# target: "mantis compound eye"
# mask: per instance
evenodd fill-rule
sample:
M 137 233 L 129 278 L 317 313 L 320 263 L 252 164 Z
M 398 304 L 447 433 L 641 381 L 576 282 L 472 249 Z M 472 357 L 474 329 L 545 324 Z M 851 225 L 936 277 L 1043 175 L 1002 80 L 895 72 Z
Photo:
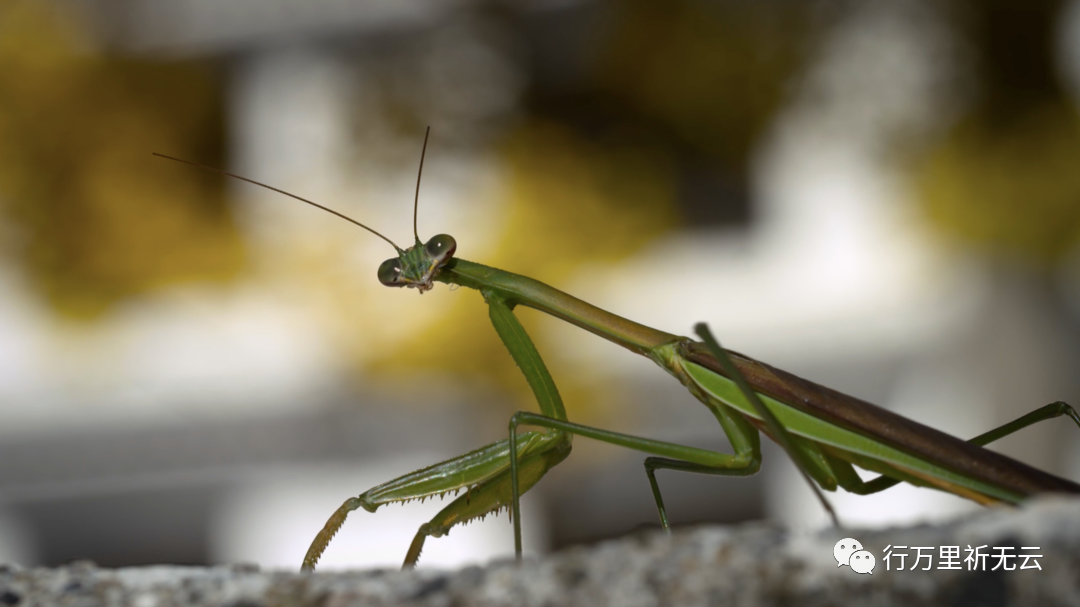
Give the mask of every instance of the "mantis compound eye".
M 456 241 L 452 236 L 445 234 L 440 234 L 431 238 L 425 245 L 425 250 L 428 255 L 440 264 L 452 257 L 456 249 Z
M 378 278 L 381 283 L 386 286 L 392 286 L 401 287 L 406 285 L 401 280 L 401 262 L 399 258 L 385 260 L 379 267 L 378 272 Z

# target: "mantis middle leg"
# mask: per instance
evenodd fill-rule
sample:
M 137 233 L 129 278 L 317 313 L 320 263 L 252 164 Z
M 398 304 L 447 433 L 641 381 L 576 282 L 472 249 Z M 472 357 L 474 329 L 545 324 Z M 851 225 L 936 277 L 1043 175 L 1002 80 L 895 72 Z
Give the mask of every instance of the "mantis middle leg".
M 728 470 L 712 468 L 691 462 L 655 457 L 645 458 L 644 464 L 660 519 L 661 525 L 665 532 L 670 534 L 670 526 L 663 501 L 655 475 L 655 470 L 663 469 L 709 475 L 732 476 L 749 476 L 756 472 L 756 469 L 745 473 L 741 470 Z M 818 446 L 811 442 L 792 437 L 795 448 L 803 451 L 806 460 L 812 464 L 806 472 L 820 487 L 833 492 L 838 485 L 838 479 L 831 462 Z
M 725 453 L 620 433 L 552 418 L 520 410 L 512 416 L 509 425 L 511 492 L 516 554 L 520 559 L 521 551 L 520 513 L 518 471 L 520 467 L 524 474 L 524 464 L 519 466 L 514 446 L 519 437 L 517 427 L 523 424 L 547 428 L 569 434 L 577 435 L 661 456 L 649 459 L 706 470 L 713 474 L 740 476 L 752 475 L 759 470 L 761 461 L 760 438 L 756 428 L 740 416 L 732 415 L 728 418 L 732 422 L 729 438 L 736 453 Z M 658 506 L 662 507 L 658 488 L 653 484 L 654 493 L 658 501 Z M 725 432 L 730 426 L 724 425 Z

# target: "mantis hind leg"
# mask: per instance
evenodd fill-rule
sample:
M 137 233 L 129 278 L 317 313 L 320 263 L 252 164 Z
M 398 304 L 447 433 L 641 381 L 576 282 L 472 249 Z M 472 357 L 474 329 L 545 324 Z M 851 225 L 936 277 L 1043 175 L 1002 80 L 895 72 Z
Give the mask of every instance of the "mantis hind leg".
M 1057 401 L 1039 408 L 1015 420 L 971 439 L 967 442 L 982 446 L 990 443 L 1036 423 L 1040 421 L 1051 419 L 1065 415 L 1069 417 L 1080 427 L 1080 416 L 1073 407 L 1062 401 Z
M 1039 422 L 1067 415 L 1080 427 L 1080 416 L 1073 407 L 1062 401 L 1057 401 L 1039 408 L 1012 421 L 968 440 L 972 444 L 983 446 Z M 850 463 L 834 458 L 829 458 L 836 461 L 837 474 L 840 485 L 847 491 L 860 495 L 867 495 L 879 492 L 897 485 L 903 480 L 883 475 L 868 481 L 862 481 Z

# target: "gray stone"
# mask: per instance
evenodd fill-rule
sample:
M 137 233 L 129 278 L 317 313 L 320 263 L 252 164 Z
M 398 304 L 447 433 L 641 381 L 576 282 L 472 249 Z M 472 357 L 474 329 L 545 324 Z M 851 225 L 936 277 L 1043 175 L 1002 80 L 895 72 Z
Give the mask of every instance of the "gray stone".
M 854 605 L 872 607 L 889 605 L 1022 606 L 1080 605 L 1080 500 L 1054 497 L 1030 501 L 1019 509 L 992 509 L 946 524 L 868 531 L 830 529 L 803 535 L 765 524 L 687 529 L 668 537 L 658 532 L 644 533 L 588 547 L 580 547 L 520 565 L 507 561 L 453 571 L 369 571 L 307 574 L 261 571 L 249 565 L 206 568 L 161 566 L 106 570 L 83 561 L 55 569 L 30 569 L 0 565 L 0 607 L 28 607 L 41 605 L 163 607 L 187 605 L 258 606 L 289 605 L 422 605 L 426 606 L 565 605 L 597 606 L 712 605 Z M 835 563 L 832 547 L 845 536 L 856 539 L 877 558 L 873 573 L 863 575 Z M 982 546 L 988 555 L 983 570 L 966 563 L 967 549 Z M 958 546 L 957 569 L 943 569 L 941 546 Z M 914 562 L 918 546 L 932 548 L 933 562 Z M 1026 570 L 1021 554 L 1042 555 L 1028 561 Z M 907 553 L 903 570 L 898 570 L 900 552 Z M 1018 556 L 1005 560 L 993 556 L 1001 552 Z M 889 545 L 893 548 L 887 563 L 884 556 Z

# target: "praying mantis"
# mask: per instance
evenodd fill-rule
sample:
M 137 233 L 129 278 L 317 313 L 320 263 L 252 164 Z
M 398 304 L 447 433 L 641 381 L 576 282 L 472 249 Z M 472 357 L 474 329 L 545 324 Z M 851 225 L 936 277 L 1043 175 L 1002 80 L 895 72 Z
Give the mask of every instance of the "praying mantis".
M 456 497 L 428 522 L 420 526 L 405 556 L 403 568 L 415 567 L 427 538 L 445 536 L 453 527 L 507 508 L 512 518 L 516 557 L 522 558 L 520 497 L 570 454 L 573 436 L 581 436 L 648 453 L 644 466 L 663 530 L 671 530 L 656 475 L 657 469 L 726 476 L 755 475 L 761 464 L 760 433 L 765 433 L 788 453 L 837 527 L 840 522 L 820 491 L 841 488 L 861 496 L 882 491 L 902 482 L 949 492 L 985 505 L 1018 503 L 1035 494 L 1050 492 L 1080 494 L 1080 486 L 982 447 L 1035 423 L 1066 415 L 1080 427 L 1080 417 L 1071 405 L 1057 401 L 966 441 L 721 347 L 703 322 L 694 326 L 700 341 L 654 329 L 608 312 L 536 280 L 455 257 L 457 243 L 451 235 L 439 234 L 422 243 L 417 228 L 419 188 L 427 142 L 425 135 L 414 203 L 414 245 L 405 250 L 377 231 L 330 208 L 273 187 L 234 174 L 160 154 L 155 155 L 207 169 L 278 192 L 343 218 L 390 243 L 398 255 L 381 263 L 376 276 L 384 286 L 417 289 L 422 295 L 438 282 L 478 290 L 486 302 L 493 327 L 523 373 L 541 412 L 518 411 L 509 419 L 508 438 L 388 481 L 342 503 L 315 537 L 302 562 L 302 571 L 311 571 L 349 513 L 361 508 L 372 513 L 383 505 L 454 493 Z M 531 339 L 513 312 L 517 306 L 532 307 L 648 358 L 677 380 L 713 414 L 731 444 L 732 454 L 631 435 L 570 422 L 556 385 Z M 856 466 L 881 476 L 864 482 L 855 470 Z M 518 433 L 520 425 L 540 428 Z

